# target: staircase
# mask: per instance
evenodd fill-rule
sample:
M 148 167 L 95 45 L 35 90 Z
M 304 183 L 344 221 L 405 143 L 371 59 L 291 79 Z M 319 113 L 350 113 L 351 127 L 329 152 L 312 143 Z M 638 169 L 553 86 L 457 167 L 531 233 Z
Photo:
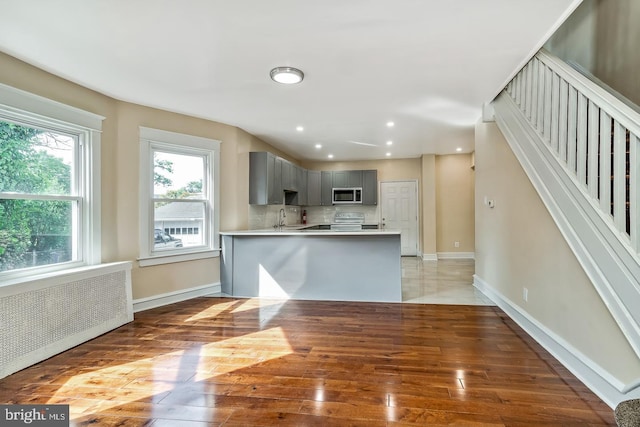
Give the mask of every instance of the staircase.
M 496 122 L 563 235 L 636 354 L 640 355 L 640 112 L 616 97 L 561 60 L 542 50 L 517 74 L 493 103 Z M 639 383 L 613 385 L 623 394 L 637 388 Z

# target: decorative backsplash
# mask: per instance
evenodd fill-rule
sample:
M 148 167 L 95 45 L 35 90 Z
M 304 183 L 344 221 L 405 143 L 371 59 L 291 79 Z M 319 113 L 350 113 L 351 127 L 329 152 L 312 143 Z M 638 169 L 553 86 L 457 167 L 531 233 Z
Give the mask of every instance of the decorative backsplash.
M 328 224 L 332 223 L 336 212 L 360 212 L 365 214 L 365 223 L 370 224 L 377 224 L 379 221 L 378 206 L 361 206 L 355 205 L 333 206 L 318 206 L 304 207 L 285 205 L 249 205 L 249 229 L 267 229 L 271 228 L 278 223 L 278 216 L 281 208 L 285 210 L 285 225 L 296 225 L 302 223 L 302 212 L 306 209 L 307 220 L 307 224 Z

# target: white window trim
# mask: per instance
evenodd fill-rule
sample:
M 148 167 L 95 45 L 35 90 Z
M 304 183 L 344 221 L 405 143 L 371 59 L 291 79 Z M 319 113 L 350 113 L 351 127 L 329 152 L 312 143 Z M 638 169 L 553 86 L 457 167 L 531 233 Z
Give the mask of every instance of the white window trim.
M 81 179 L 83 187 L 78 189 L 84 201 L 80 207 L 82 214 L 79 247 L 79 255 L 77 261 L 4 272 L 0 273 L 0 277 L 3 281 L 8 280 L 19 281 L 30 278 L 35 274 L 54 274 L 83 266 L 101 264 L 101 158 L 100 160 L 102 123 L 105 117 L 2 84 L 0 84 L 0 118 L 40 127 L 49 127 L 77 135 L 83 145 L 83 158 L 79 160 Z
M 141 267 L 216 257 L 220 256 L 219 241 L 219 183 L 220 161 L 220 141 L 207 138 L 144 127 L 140 127 L 140 172 L 139 201 L 140 223 L 139 242 L 140 254 L 138 261 Z M 208 152 L 211 165 L 209 179 L 209 200 L 211 200 L 210 212 L 205 217 L 210 216 L 211 226 L 207 227 L 209 244 L 208 248 L 197 247 L 192 249 L 184 248 L 154 254 L 151 249 L 152 236 L 150 231 L 153 223 L 153 209 L 151 203 L 153 192 L 151 152 L 154 145 L 170 145 L 183 147 L 187 152 L 190 148 Z

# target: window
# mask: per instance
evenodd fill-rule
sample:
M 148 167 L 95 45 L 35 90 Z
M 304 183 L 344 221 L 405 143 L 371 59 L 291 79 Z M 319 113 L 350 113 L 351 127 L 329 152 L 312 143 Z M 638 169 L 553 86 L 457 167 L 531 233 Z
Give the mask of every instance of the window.
M 140 127 L 141 143 L 141 202 L 140 265 L 143 266 L 218 256 L 218 199 L 219 141 L 182 134 Z
M 0 104 L 0 279 L 7 279 L 100 263 L 99 170 L 99 152 L 101 117 L 5 86 L 0 84 L 0 98 L 6 104 Z

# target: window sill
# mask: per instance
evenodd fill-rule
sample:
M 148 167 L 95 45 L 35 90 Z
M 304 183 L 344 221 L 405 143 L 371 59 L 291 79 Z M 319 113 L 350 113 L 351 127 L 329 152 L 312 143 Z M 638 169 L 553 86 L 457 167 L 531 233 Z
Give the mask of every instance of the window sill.
M 5 295 L 11 287 L 18 285 L 14 289 L 19 290 L 23 292 L 27 289 L 37 289 L 41 286 L 47 287 L 84 279 L 114 272 L 131 269 L 131 263 L 127 261 L 116 262 L 103 264 L 89 265 L 82 265 L 78 266 L 79 263 L 72 264 L 70 268 L 59 269 L 35 274 L 32 271 L 30 275 L 22 275 L 1 280 L 3 285 L 0 285 L 0 294 Z
M 198 252 L 175 254 L 160 255 L 149 257 L 144 257 L 138 258 L 138 263 L 140 267 L 154 266 L 157 265 L 175 263 L 196 260 L 211 258 L 215 258 L 220 256 L 220 252 L 219 248 L 214 250 L 207 250 Z

